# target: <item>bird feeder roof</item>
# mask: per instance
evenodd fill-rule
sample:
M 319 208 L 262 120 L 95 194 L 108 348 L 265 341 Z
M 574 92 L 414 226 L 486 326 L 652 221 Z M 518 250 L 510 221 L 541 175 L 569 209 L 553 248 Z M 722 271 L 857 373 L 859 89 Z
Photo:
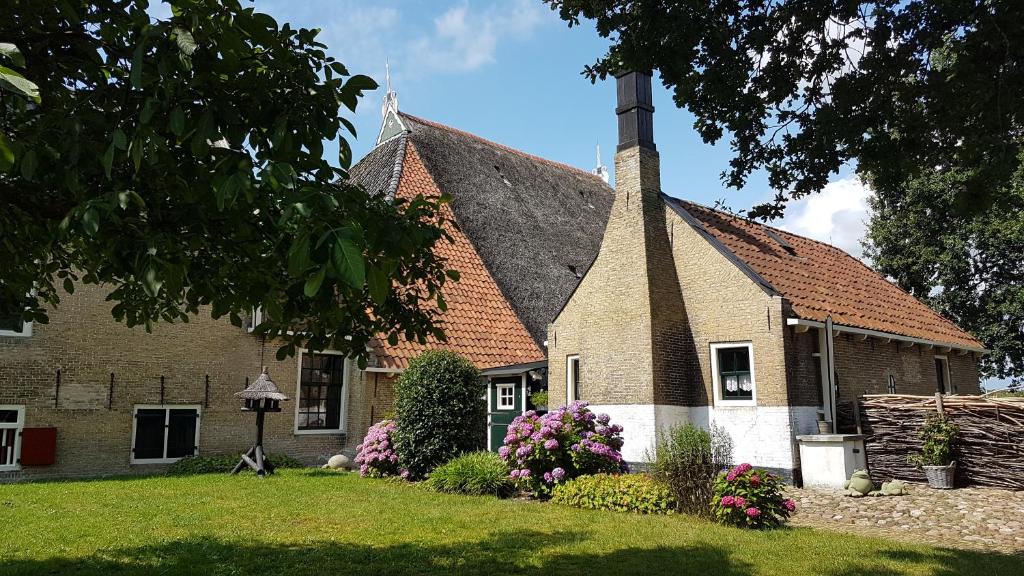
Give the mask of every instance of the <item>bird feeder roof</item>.
M 240 392 L 235 393 L 235 396 L 245 399 L 261 400 L 266 399 L 282 401 L 290 399 L 282 393 L 281 393 L 269 376 L 267 367 L 263 367 L 263 370 L 259 377 L 244 390 Z

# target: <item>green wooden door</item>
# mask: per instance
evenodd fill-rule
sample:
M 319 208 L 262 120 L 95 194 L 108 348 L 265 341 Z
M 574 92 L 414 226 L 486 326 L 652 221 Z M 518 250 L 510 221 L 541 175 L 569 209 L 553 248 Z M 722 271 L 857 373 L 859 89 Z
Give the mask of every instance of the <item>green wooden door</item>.
M 489 402 L 488 411 L 489 433 L 489 449 L 496 452 L 502 445 L 509 426 L 514 418 L 524 411 L 524 400 L 522 380 L 522 376 L 492 377 L 489 383 Z

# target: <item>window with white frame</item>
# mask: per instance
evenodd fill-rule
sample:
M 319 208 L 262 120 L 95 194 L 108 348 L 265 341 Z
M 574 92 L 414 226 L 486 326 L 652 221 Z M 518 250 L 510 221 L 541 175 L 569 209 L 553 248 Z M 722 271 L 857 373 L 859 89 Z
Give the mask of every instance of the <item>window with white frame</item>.
M 513 410 L 515 407 L 515 403 L 514 384 L 502 384 L 496 386 L 498 397 L 497 409 L 502 410 Z
M 310 353 L 302 350 L 299 363 L 298 398 L 296 405 L 296 433 L 337 433 L 344 429 L 344 408 L 346 359 L 344 355 L 331 353 Z
M 134 411 L 134 419 L 131 458 L 131 463 L 172 463 L 184 457 L 198 454 L 200 423 L 200 405 L 136 405 Z
M 0 336 L 13 337 L 29 337 L 32 333 L 32 323 L 24 321 L 22 317 L 18 316 L 8 316 L 4 317 L 0 317 Z
M 724 404 L 742 404 L 753 405 L 755 401 L 755 390 L 756 386 L 753 357 L 753 347 L 751 343 L 717 343 L 711 345 L 712 373 L 715 387 L 716 399 Z
M 567 403 L 571 403 L 580 399 L 580 360 L 578 355 L 572 355 L 567 357 L 566 372 L 567 394 Z
M 20 468 L 21 438 L 24 421 L 25 410 L 24 406 L 0 405 L 0 471 L 7 470 L 16 470 Z

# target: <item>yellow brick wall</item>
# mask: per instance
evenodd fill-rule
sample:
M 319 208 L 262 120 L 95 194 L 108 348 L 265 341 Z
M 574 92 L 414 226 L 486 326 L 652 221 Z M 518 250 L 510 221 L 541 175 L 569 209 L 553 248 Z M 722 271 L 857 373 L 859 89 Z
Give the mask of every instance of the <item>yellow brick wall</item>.
M 160 376 L 165 380 L 164 404 L 201 404 L 200 454 L 236 453 L 245 449 L 255 440 L 254 414 L 241 412 L 241 401 L 232 395 L 244 387 L 246 377 L 256 378 L 262 365 L 267 365 L 273 381 L 293 400 L 283 403 L 283 412 L 267 415 L 265 444 L 269 452 L 284 453 L 313 464 L 360 441 L 369 417 L 364 374 L 353 367 L 349 372 L 348 435 L 294 435 L 298 357 L 275 361 L 276 346 L 230 324 L 226 319 L 212 320 L 206 311 L 186 324 L 156 324 L 152 333 L 115 322 L 110 314 L 111 303 L 103 301 L 109 288 L 79 285 L 73 295 L 65 295 L 59 308 L 50 311 L 49 324 L 34 324 L 31 338 L 0 337 L 0 404 L 26 405 L 26 427 L 58 427 L 57 462 L 54 466 L 24 469 L 19 473 L 6 473 L 5 477 L 82 476 L 145 473 L 159 470 L 157 465 L 129 465 L 134 405 L 160 403 Z M 59 368 L 61 376 L 60 395 L 57 399 L 56 375 Z M 108 407 L 111 372 L 114 376 L 112 401 Z M 210 381 L 208 407 L 205 382 L 207 375 Z

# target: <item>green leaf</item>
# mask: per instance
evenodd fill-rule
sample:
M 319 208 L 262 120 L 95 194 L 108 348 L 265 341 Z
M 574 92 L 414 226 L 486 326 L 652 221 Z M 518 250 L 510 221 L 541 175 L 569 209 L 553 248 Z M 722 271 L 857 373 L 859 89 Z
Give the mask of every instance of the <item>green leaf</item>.
M 307 278 L 304 287 L 304 294 L 309 298 L 313 298 L 318 292 L 326 274 L 326 267 L 322 267 Z
M 368 280 L 369 292 L 372 299 L 376 304 L 383 305 L 387 298 L 389 292 L 390 284 L 388 276 L 385 271 L 377 267 L 371 267 L 368 272 Z
M 16 66 L 24 68 L 25 64 L 24 58 L 19 49 L 14 44 L 8 43 L 0 43 L 0 55 L 8 59 Z
M 184 131 L 185 118 L 184 113 L 180 106 L 176 106 L 170 115 L 168 127 L 174 135 L 180 137 Z
M 460 279 L 460 275 L 459 271 L 452 269 L 446 271 L 446 276 L 457 283 Z
M 189 31 L 179 27 L 175 27 L 172 31 L 175 35 L 177 45 L 184 54 L 190 56 L 197 50 L 197 44 L 193 36 Z
M 22 176 L 25 180 L 32 181 L 37 165 L 36 154 L 35 150 L 29 149 L 22 155 L 20 167 Z
M 144 103 L 143 108 L 140 114 L 140 122 L 143 124 L 148 124 L 154 114 L 157 102 L 153 97 L 147 97 Z
M 348 238 L 338 235 L 334 244 L 332 254 L 332 262 L 340 278 L 353 288 L 361 289 L 366 279 L 365 264 L 360 249 Z
M 83 214 L 82 218 L 84 230 L 90 235 L 95 235 L 99 229 L 99 218 L 98 211 L 94 208 L 88 208 Z
M 155 267 L 151 266 L 145 270 L 143 281 L 143 287 L 148 295 L 155 298 L 158 294 L 163 283 L 163 281 L 159 279 Z
M 309 256 L 310 246 L 310 240 L 308 235 L 304 234 L 295 239 L 289 250 L 288 259 L 288 271 L 291 276 L 296 277 L 300 276 L 311 264 L 311 260 Z
M 127 139 L 125 134 L 121 128 L 116 128 L 113 134 L 113 143 L 116 148 L 122 150 L 127 150 Z
M 115 151 L 115 145 L 111 143 L 102 157 L 101 160 L 105 175 L 107 179 L 111 178 L 112 165 Z
M 13 166 L 15 157 L 12 149 L 6 135 L 0 132 L 0 171 L 5 171 Z
M 37 85 L 25 78 L 19 73 L 7 67 L 0 65 L 0 89 L 4 88 L 27 97 L 33 100 L 37 103 L 41 101 Z
M 65 278 L 63 282 L 63 288 L 69 295 L 74 293 L 74 284 L 70 278 Z

